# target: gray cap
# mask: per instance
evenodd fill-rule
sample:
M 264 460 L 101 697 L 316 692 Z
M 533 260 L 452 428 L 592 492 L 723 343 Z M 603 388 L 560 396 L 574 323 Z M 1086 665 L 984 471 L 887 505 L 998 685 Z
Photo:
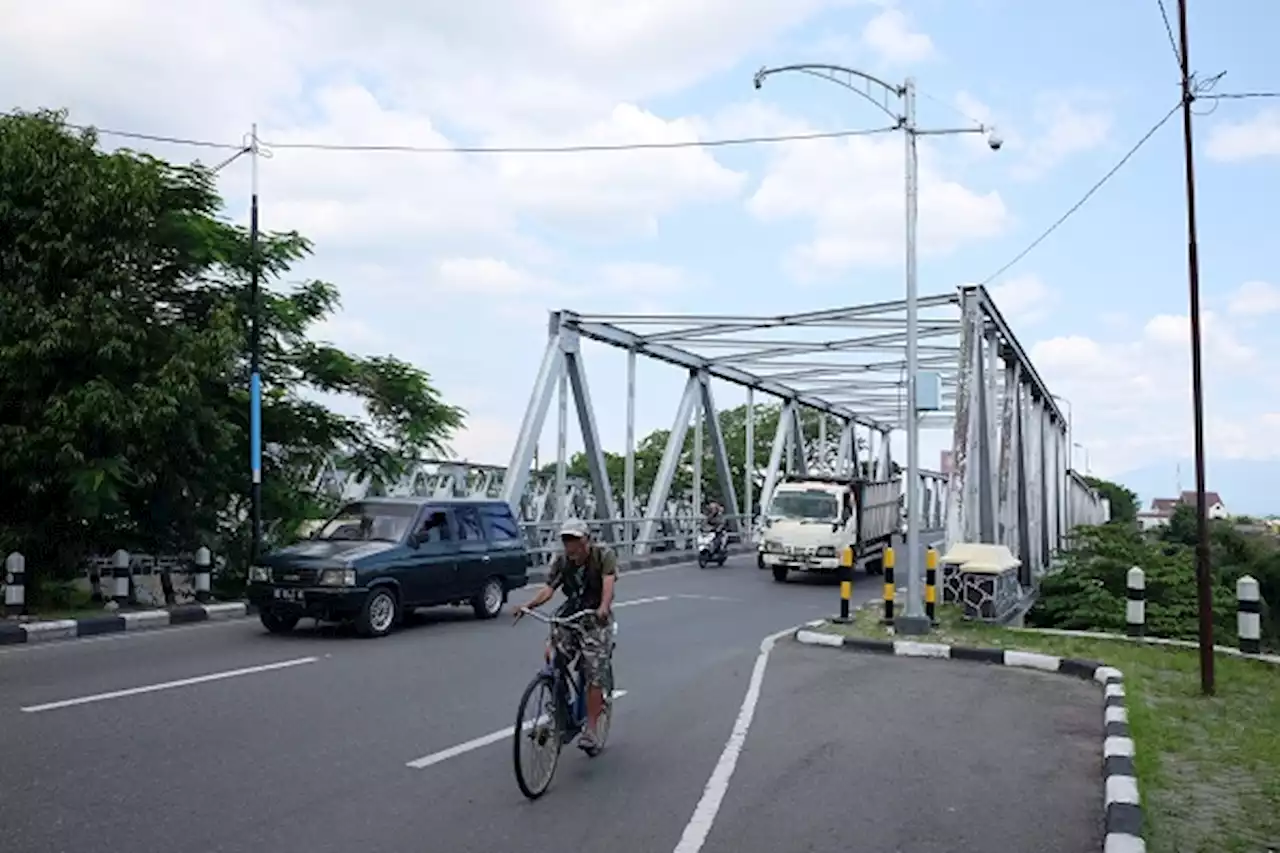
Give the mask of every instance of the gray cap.
M 560 537 L 587 538 L 590 536 L 589 529 L 585 521 L 578 519 L 567 519 L 563 524 L 560 530 Z

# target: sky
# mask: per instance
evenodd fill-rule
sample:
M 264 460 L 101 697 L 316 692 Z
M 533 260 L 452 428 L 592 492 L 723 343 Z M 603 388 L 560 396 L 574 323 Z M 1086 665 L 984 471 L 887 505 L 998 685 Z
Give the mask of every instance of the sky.
M 369 0 L 229 0 L 201 5 L 145 0 L 0 0 L 0 108 L 67 107 L 71 121 L 130 131 L 238 144 L 255 124 L 271 156 L 259 160 L 263 228 L 297 229 L 316 242 L 316 255 L 293 273 L 339 284 L 344 307 L 315 334 L 356 352 L 393 354 L 428 370 L 447 399 L 468 409 L 467 428 L 452 441 L 456 456 L 499 465 L 508 460 L 545 342 L 547 311 L 777 314 L 903 298 L 903 142 L 898 134 L 748 146 L 544 155 L 314 151 L 284 147 L 305 142 L 455 147 L 510 147 L 680 141 L 881 127 L 885 116 L 843 89 L 803 75 L 778 76 L 756 92 L 751 74 L 763 65 L 830 61 L 894 81 L 916 78 L 922 127 L 997 126 L 1005 143 L 993 153 L 979 135 L 938 136 L 922 144 L 919 290 L 930 295 L 989 278 L 1060 217 L 1178 102 L 1177 61 L 1156 0 L 1067 4 L 1003 0 Z M 1077 212 L 989 287 L 1052 392 L 1069 399 L 1078 467 L 1107 477 L 1164 470 L 1172 493 L 1177 462 L 1191 456 L 1186 228 L 1180 121 L 1175 116 Z M 1280 472 L 1280 374 L 1274 325 L 1280 318 L 1280 244 L 1274 241 L 1280 185 L 1280 99 L 1239 99 L 1197 104 L 1196 141 L 1210 489 L 1215 461 L 1260 473 L 1232 481 L 1255 513 L 1277 492 L 1262 471 Z M 1268 34 L 1280 31 L 1280 5 L 1272 0 L 1191 3 L 1191 64 L 1202 79 L 1226 71 L 1215 92 L 1280 91 L 1280 65 Z M 624 442 L 625 356 L 590 345 L 583 351 L 604 445 L 620 452 Z M 674 368 L 642 362 L 638 370 L 637 432 L 670 427 L 684 378 Z M 229 216 L 246 221 L 251 170 L 245 157 L 220 173 Z M 129 141 L 170 160 L 218 162 L 222 151 Z M 742 403 L 743 390 L 716 384 L 720 407 Z M 927 465 L 950 437 L 936 432 L 923 441 Z

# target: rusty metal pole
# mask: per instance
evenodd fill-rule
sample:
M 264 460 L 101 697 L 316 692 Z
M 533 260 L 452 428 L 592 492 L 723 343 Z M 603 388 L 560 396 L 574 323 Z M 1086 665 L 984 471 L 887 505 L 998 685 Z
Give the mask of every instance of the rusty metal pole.
M 1189 68 L 1187 0 L 1178 0 L 1178 20 L 1180 44 L 1179 56 L 1181 75 L 1187 209 L 1189 285 L 1189 323 L 1190 327 L 1197 529 L 1196 558 L 1196 571 L 1199 618 L 1199 652 L 1202 693 L 1213 696 L 1215 689 L 1212 584 L 1206 490 L 1199 271 L 1197 238 L 1192 107 L 1194 97 Z

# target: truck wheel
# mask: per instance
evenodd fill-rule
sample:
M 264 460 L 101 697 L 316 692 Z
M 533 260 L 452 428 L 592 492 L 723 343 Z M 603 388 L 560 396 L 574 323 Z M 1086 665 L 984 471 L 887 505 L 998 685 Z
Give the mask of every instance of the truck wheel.
M 877 576 L 883 574 L 883 558 L 876 558 L 867 562 L 865 568 L 866 574 L 870 576 Z
M 300 620 L 298 616 L 280 614 L 265 609 L 260 611 L 260 621 L 267 631 L 274 634 L 282 634 L 291 632 Z
M 372 589 L 368 594 L 356 620 L 356 631 L 363 637 L 375 638 L 384 636 L 392 630 L 398 617 L 399 606 L 395 595 L 390 588 L 383 586 Z
M 785 566 L 775 566 L 773 569 L 773 576 L 775 581 L 779 583 L 783 583 L 787 582 L 788 570 Z

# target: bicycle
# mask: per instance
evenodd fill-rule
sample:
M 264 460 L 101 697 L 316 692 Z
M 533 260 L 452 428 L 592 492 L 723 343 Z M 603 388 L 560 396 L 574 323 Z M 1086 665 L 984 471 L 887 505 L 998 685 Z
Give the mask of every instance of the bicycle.
M 558 765 L 559 756 L 563 746 L 572 742 L 584 729 L 587 719 L 585 678 L 580 667 L 580 653 L 569 659 L 552 640 L 547 652 L 545 664 L 530 682 L 522 694 L 513 736 L 513 755 L 516 780 L 521 791 L 530 801 L 541 797 L 549 787 Z M 532 781 L 526 770 L 521 748 L 525 741 L 549 752 L 549 762 L 544 778 Z M 612 713 L 612 691 L 606 691 L 596 729 L 596 747 L 585 751 L 593 759 L 602 751 L 608 735 Z M 527 610 L 527 614 L 553 627 L 558 625 L 582 632 L 581 619 L 595 612 L 584 610 L 567 617 L 546 616 L 535 610 Z M 526 719 L 526 712 L 535 696 L 540 697 L 532 706 L 534 714 L 532 719 Z M 612 620 L 612 636 L 616 637 L 617 622 Z

